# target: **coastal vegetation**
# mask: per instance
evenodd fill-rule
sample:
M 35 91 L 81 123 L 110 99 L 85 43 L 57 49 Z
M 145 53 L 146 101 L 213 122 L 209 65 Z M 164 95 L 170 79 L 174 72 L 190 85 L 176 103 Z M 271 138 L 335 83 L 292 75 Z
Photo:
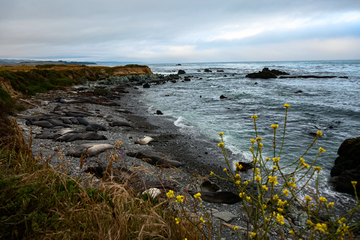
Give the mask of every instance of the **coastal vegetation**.
M 64 163 L 52 167 L 42 155 L 34 156 L 32 152 L 32 138 L 25 139 L 16 121 L 3 114 L 0 123 L 0 130 L 3 134 L 0 140 L 0 239 L 185 239 L 206 239 L 221 238 L 221 227 L 216 226 L 210 213 L 205 210 L 200 193 L 194 195 L 195 201 L 184 194 L 175 195 L 174 191 L 169 191 L 164 198 L 154 198 L 149 192 L 137 195 L 125 184 L 102 181 L 94 181 L 91 175 L 76 179 L 67 174 L 69 170 Z M 267 239 L 270 233 L 277 232 L 281 239 L 335 239 L 352 238 L 360 224 L 352 219 L 360 207 L 355 187 L 357 183 L 353 182 L 358 205 L 343 216 L 338 216 L 334 210 L 334 204 L 319 194 L 318 188 L 304 197 L 300 196 L 307 188 L 307 183 L 312 179 L 319 181 L 320 167 L 316 166 L 316 161 L 325 150 L 319 147 L 317 157 L 311 161 L 305 160 L 307 152 L 323 134 L 319 131 L 308 149 L 304 149 L 304 154 L 287 167 L 281 167 L 281 154 L 286 145 L 286 130 L 287 116 L 290 105 L 286 104 L 285 120 L 280 144 L 277 143 L 278 125 L 270 125 L 274 133 L 273 144 L 273 156 L 264 157 L 262 151 L 264 144 L 257 131 L 256 115 L 252 116 L 255 131 L 249 150 L 253 157 L 252 178 L 245 181 L 241 175 L 242 163 L 236 163 L 236 170 L 233 169 L 227 156 L 223 134 L 219 133 L 221 140 L 218 145 L 223 153 L 228 168 L 223 169 L 228 178 L 224 178 L 212 172 L 208 174 L 232 183 L 237 189 L 247 216 L 248 226 L 232 226 L 227 224 L 240 239 Z M 2 83 L 9 82 L 13 91 L 11 95 L 4 88 L 0 88 L 0 106 L 3 113 L 14 113 L 16 106 L 15 96 L 27 96 L 50 90 L 63 89 L 67 86 L 109 75 L 120 74 L 121 69 L 125 72 L 133 71 L 125 68 L 106 68 L 99 67 L 46 65 L 25 70 L 5 69 L 0 70 L 0 79 Z M 290 208 L 294 206 L 300 208 L 304 217 L 304 225 L 300 227 L 292 223 L 290 216 Z M 122 158 L 115 153 L 115 148 L 107 157 L 108 166 Z M 132 66 L 128 68 L 144 68 L 144 66 Z

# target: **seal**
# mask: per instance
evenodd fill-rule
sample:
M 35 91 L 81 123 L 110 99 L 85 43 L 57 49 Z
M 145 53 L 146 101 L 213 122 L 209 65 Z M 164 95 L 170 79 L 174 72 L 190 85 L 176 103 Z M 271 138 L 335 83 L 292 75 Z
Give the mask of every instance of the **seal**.
M 140 181 L 140 179 L 137 175 L 139 174 L 135 172 L 133 172 L 123 167 L 114 167 L 110 168 L 99 166 L 97 167 L 87 167 L 84 171 L 93 174 L 98 178 L 104 179 L 116 182 L 122 184 L 129 182 L 127 183 L 135 183 Z
M 135 143 L 136 144 L 145 145 L 149 143 L 149 142 L 154 140 L 153 138 L 146 136 L 144 138 L 136 140 Z
M 121 121 L 111 121 L 113 122 L 109 122 L 109 126 L 113 127 L 118 126 L 128 127 L 135 128 L 135 126 L 127 122 Z
M 85 130 L 88 131 L 107 131 L 106 127 L 102 125 L 98 124 L 94 124 L 90 123 L 92 124 L 87 125 Z
M 76 146 L 76 147 L 69 150 L 66 154 L 66 156 L 81 157 L 87 150 L 87 154 L 89 157 L 94 156 L 102 152 L 113 148 L 113 145 L 108 144 L 90 143 L 85 143 L 87 144 L 83 144 Z
M 131 152 L 125 153 L 128 155 L 126 156 L 134 157 L 138 158 L 148 163 L 159 167 L 163 167 L 167 168 L 172 167 L 179 167 L 184 165 L 185 164 L 174 160 L 168 160 L 167 161 L 166 156 L 161 155 L 160 153 L 156 153 L 149 150 L 145 150 L 143 151 L 135 152 Z
M 239 202 L 242 200 L 238 195 L 231 192 L 226 191 L 222 192 L 207 192 L 199 191 L 201 192 L 193 191 L 188 191 L 189 194 L 193 196 L 198 193 L 202 194 L 201 195 L 201 199 L 207 202 L 218 203 L 234 204 Z
M 91 132 L 89 133 L 69 133 L 55 139 L 56 141 L 67 142 L 71 142 L 77 140 L 107 140 L 106 136 Z

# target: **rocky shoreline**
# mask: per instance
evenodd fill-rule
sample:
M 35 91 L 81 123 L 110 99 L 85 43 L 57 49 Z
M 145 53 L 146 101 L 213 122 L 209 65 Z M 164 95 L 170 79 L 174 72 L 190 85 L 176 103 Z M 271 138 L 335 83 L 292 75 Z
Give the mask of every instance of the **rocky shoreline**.
M 225 177 L 223 170 L 226 165 L 220 149 L 215 141 L 210 141 L 199 135 L 183 131 L 173 124 L 175 120 L 161 114 L 161 111 L 149 112 L 149 108 L 142 101 L 140 88 L 147 88 L 154 84 L 163 84 L 167 82 L 186 81 L 178 75 L 163 76 L 159 75 L 134 75 L 130 76 L 119 76 L 107 78 L 95 84 L 91 83 L 67 89 L 67 91 L 51 91 L 45 94 L 38 94 L 29 100 L 36 107 L 21 113 L 17 119 L 26 137 L 30 137 L 30 124 L 33 138 L 32 147 L 35 156 L 41 154 L 46 161 L 52 165 L 63 164 L 69 174 L 74 177 L 88 177 L 87 167 L 99 167 L 106 168 L 109 158 L 108 153 L 103 152 L 85 159 L 74 157 L 69 152 L 84 144 L 109 144 L 114 147 L 108 151 L 117 156 L 111 167 L 116 168 L 123 168 L 128 170 L 144 183 L 142 187 L 147 189 L 159 183 L 165 184 L 169 188 L 176 190 L 177 194 L 185 195 L 192 202 L 191 194 L 201 191 L 216 191 L 223 193 L 233 192 L 232 197 L 237 195 L 233 185 L 209 175 L 211 171 L 220 176 Z M 210 196 L 210 202 L 204 201 L 205 210 L 209 213 L 217 229 L 221 229 L 221 237 L 225 239 L 235 239 L 236 235 L 232 228 L 237 225 L 244 233 L 249 230 L 246 212 L 239 200 L 227 205 L 224 196 L 221 202 L 211 202 Z M 51 119 L 61 120 L 75 118 L 78 123 L 71 123 L 70 127 L 75 137 L 70 141 L 58 141 L 54 138 L 39 138 L 47 128 L 35 124 L 38 116 L 51 116 L 42 120 L 49 123 Z M 134 157 L 136 153 L 150 151 L 165 159 L 182 163 L 179 167 L 163 168 L 151 164 L 152 155 L 142 156 L 141 159 Z M 306 224 L 307 215 L 292 205 L 291 215 L 291 221 L 300 228 Z M 269 235 L 270 239 L 278 239 L 281 233 L 275 229 Z M 146 144 L 139 144 L 138 140 L 148 136 L 153 140 Z M 87 140 L 90 132 L 97 134 L 104 137 L 95 136 L 97 140 Z M 90 125 L 103 127 L 94 132 L 87 129 Z M 93 178 L 93 186 L 98 185 L 99 181 L 95 174 Z M 63 126 L 52 126 L 59 130 Z M 286 238 L 291 238 L 290 234 L 285 234 Z M 201 213 L 191 214 L 200 217 Z M 248 176 L 243 174 L 244 180 Z
M 140 79 L 144 77 L 130 76 L 131 80 L 136 77 L 137 81 L 120 81 L 123 83 L 110 90 L 112 97 L 97 96 L 93 94 L 94 89 L 83 86 L 69 89 L 65 91 L 53 91 L 43 94 L 38 94 L 29 100 L 35 107 L 20 113 L 17 120 L 26 138 L 32 136 L 32 149 L 35 156 L 41 155 L 49 163 L 54 166 L 61 165 L 73 177 L 88 177 L 85 167 L 106 167 L 109 158 L 108 153 L 104 152 L 82 160 L 77 157 L 67 156 L 69 152 L 77 146 L 88 143 L 105 144 L 116 146 L 117 141 L 123 142 L 119 149 L 107 151 L 119 156 L 111 166 L 115 168 L 125 168 L 133 172 L 146 183 L 164 182 L 172 188 L 178 190 L 177 194 L 183 194 L 192 202 L 192 198 L 188 191 L 207 191 L 209 182 L 224 192 L 233 192 L 236 197 L 236 191 L 232 185 L 225 181 L 221 181 L 209 175 L 211 171 L 221 176 L 225 177 L 222 170 L 225 166 L 222 154 L 216 142 L 211 142 L 198 136 L 184 133 L 174 125 L 174 120 L 165 116 L 149 112 L 147 106 L 141 102 L 141 93 L 137 86 L 143 83 Z M 67 108 L 66 116 L 72 110 L 89 113 L 89 115 L 82 118 L 89 123 L 102 125 L 106 127 L 107 131 L 100 130 L 96 133 L 103 136 L 107 139 L 93 140 L 77 140 L 66 142 L 40 138 L 50 128 L 37 126 L 36 117 L 55 114 L 61 108 Z M 221 230 L 221 236 L 227 239 L 234 239 L 236 233 L 228 227 L 224 227 L 223 223 L 227 223 L 231 226 L 243 226 L 246 230 L 247 223 L 244 208 L 239 204 L 231 204 L 204 202 L 204 208 L 213 215 L 212 219 L 217 228 Z M 170 160 L 175 160 L 185 164 L 177 168 L 162 168 L 149 164 L 138 158 L 127 156 L 128 152 L 138 152 L 146 150 L 158 153 Z M 70 128 L 78 134 L 88 133 L 85 124 L 71 124 Z M 113 126 L 106 120 L 110 115 L 116 121 L 126 122 L 135 127 Z M 135 141 L 149 135 L 154 140 L 146 145 L 135 144 Z M 96 185 L 99 180 L 94 175 L 92 184 Z M 99 84 L 95 90 L 104 88 Z M 53 126 L 58 129 L 65 129 L 60 126 Z M 161 83 L 163 78 L 155 82 Z M 40 121 L 50 121 L 46 119 Z

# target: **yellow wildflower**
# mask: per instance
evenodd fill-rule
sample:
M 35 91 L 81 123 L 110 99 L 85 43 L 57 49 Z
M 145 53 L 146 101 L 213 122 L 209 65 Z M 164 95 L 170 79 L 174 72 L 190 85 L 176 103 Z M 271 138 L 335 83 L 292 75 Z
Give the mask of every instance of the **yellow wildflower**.
M 255 120 L 258 116 L 256 115 L 252 115 L 251 118 Z
M 200 219 L 200 222 L 205 223 L 205 219 L 204 221 L 203 217 L 200 217 L 199 221 Z
M 267 207 L 267 205 L 263 204 L 263 208 L 266 209 Z
M 214 175 L 214 174 L 211 170 L 210 175 Z
M 250 139 L 251 142 L 254 143 L 257 141 L 254 139 Z
M 170 189 L 168 193 L 166 193 L 166 194 L 168 198 L 174 198 L 175 196 L 173 191 L 171 190 Z
M 322 136 L 323 135 L 321 131 L 317 131 L 317 135 L 320 136 Z
M 295 235 L 295 232 L 292 230 L 291 230 L 288 232 L 292 235 Z
M 221 138 L 223 136 L 223 132 L 219 133 L 218 133 Z
M 284 225 L 284 218 L 281 214 L 277 214 L 277 217 L 276 218 L 279 224 Z
M 323 169 L 320 167 L 314 167 L 312 168 L 316 171 L 321 171 Z
M 247 196 L 246 199 L 246 201 L 251 202 L 251 197 Z
M 225 168 L 224 167 L 223 172 L 227 172 L 227 169 Z
M 283 209 L 281 208 L 277 208 L 278 212 L 279 212 L 283 213 Z
M 176 198 L 176 201 L 175 202 L 183 203 L 181 202 L 183 202 L 184 196 L 180 195 L 179 194 Z
M 272 124 L 271 126 L 274 130 L 275 132 L 276 130 L 279 126 L 280 125 Z
M 249 181 L 245 181 L 243 182 L 244 186 L 247 186 L 249 183 Z
M 269 188 L 265 185 L 262 185 L 262 187 L 266 192 L 268 189 Z
M 235 232 L 236 231 L 238 230 L 238 226 L 236 226 L 233 228 Z
M 315 227 L 315 231 L 316 230 L 323 232 L 326 232 L 327 230 L 327 226 L 324 222 L 323 224 L 317 223 Z
M 175 218 L 176 224 L 179 224 L 181 220 L 179 219 L 181 218 Z
M 308 164 L 304 163 L 303 165 L 305 168 L 309 168 L 310 166 Z
M 357 185 L 357 181 L 351 181 L 351 184 L 355 187 Z
M 312 200 L 308 195 L 306 197 L 305 195 L 305 200 L 309 202 Z
M 240 185 L 241 183 L 241 181 L 239 180 L 235 182 L 236 185 Z
M 272 158 L 267 158 L 266 156 L 266 161 L 272 160 L 270 159 Z
M 334 206 L 334 202 L 331 202 L 327 205 L 332 208 Z
M 278 183 L 277 178 L 275 175 L 274 177 L 272 176 L 267 177 L 269 178 L 269 183 L 271 183 L 275 185 L 279 184 Z
M 288 189 L 284 189 L 283 192 L 287 197 L 289 194 L 289 193 Z
M 240 192 L 242 193 L 239 193 L 239 197 L 242 198 L 243 197 L 245 193 L 244 192 Z
M 325 203 L 326 201 L 327 203 L 327 199 L 324 197 L 319 197 L 319 199 L 320 201 Z
M 289 108 L 290 106 L 290 105 L 286 103 L 285 102 L 284 107 Z
M 274 171 L 278 170 L 278 167 L 275 165 L 273 165 L 273 169 Z
M 262 137 L 256 137 L 257 142 L 258 141 L 262 141 Z
M 220 143 L 218 143 L 219 148 L 220 147 L 223 147 L 224 145 L 224 143 L 222 142 Z
M 250 236 L 251 238 L 255 238 L 256 234 L 255 232 L 251 232 Z
M 235 179 L 240 179 L 242 177 L 238 174 L 236 174 L 235 177 Z
M 321 147 L 319 147 L 319 151 L 321 152 L 325 152 L 326 150 Z
M 276 193 L 273 197 L 273 201 L 274 199 L 275 201 L 279 199 L 279 198 Z
M 279 162 L 280 158 L 278 157 L 274 157 L 273 160 L 274 163 Z
M 261 143 L 259 143 L 259 147 L 262 148 L 263 146 L 263 144 Z
M 255 178 L 256 181 L 260 181 L 262 179 L 258 174 Z
M 202 194 L 198 193 L 194 195 L 194 198 L 200 200 L 201 199 L 201 195 Z
M 291 182 L 287 183 L 289 184 L 289 186 L 295 189 L 297 189 L 296 184 L 297 183 Z
M 315 225 L 314 224 L 311 220 L 307 220 L 307 224 L 311 226 Z

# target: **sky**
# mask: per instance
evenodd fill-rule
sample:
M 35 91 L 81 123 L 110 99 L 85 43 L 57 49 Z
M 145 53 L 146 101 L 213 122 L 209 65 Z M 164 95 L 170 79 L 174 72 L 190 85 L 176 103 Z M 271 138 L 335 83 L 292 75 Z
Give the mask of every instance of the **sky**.
M 209 0 L 184 0 L 180 1 L 170 0 L 59 0 L 55 1 L 45 0 L 0 0 L 0 59 L 70 60 L 75 61 L 109 61 L 159 63 L 204 62 L 266 61 L 315 60 L 337 60 L 360 59 L 360 0 Z

